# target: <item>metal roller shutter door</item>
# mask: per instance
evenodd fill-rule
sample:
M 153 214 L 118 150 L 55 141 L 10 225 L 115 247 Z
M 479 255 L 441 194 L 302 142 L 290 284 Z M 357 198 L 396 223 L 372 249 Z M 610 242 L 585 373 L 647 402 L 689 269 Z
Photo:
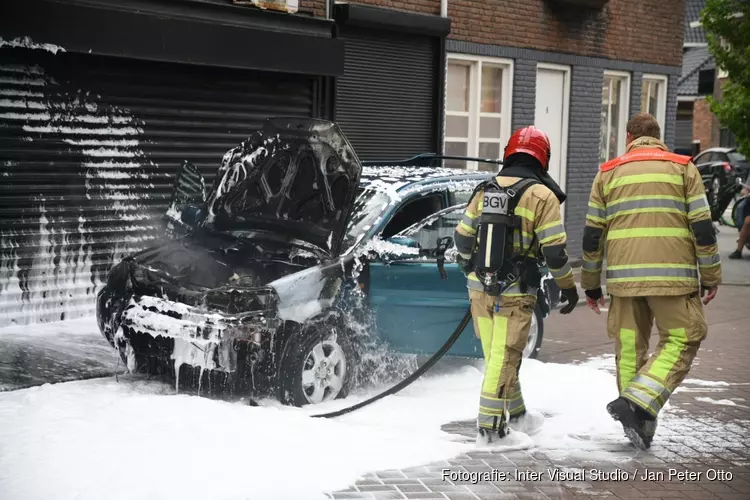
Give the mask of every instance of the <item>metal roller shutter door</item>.
M 193 161 L 211 183 L 224 153 L 256 131 L 264 119 L 272 115 L 313 116 L 315 79 L 228 69 L 192 67 L 64 53 L 51 54 L 17 49 L 0 49 L 0 208 L 0 325 L 80 317 L 93 312 L 95 294 L 112 264 L 128 253 L 145 247 L 160 234 L 175 171 L 184 160 Z
M 683 117 L 678 115 L 676 120 L 675 135 L 675 149 L 685 149 L 689 150 L 692 148 L 693 130 L 693 125 L 692 116 Z
M 336 119 L 362 161 L 401 159 L 425 152 L 437 151 L 436 112 L 437 105 L 436 84 L 438 49 L 438 38 L 358 28 L 343 28 L 339 36 L 345 40 L 345 73 L 336 80 Z

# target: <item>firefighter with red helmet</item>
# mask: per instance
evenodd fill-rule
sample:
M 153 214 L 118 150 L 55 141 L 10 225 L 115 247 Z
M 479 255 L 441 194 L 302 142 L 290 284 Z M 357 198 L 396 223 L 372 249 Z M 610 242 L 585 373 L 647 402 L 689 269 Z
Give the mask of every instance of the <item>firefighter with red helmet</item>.
M 458 263 L 466 275 L 475 335 L 480 338 L 485 360 L 485 372 L 480 395 L 477 444 L 501 443 L 516 446 L 518 441 L 529 441 L 528 435 L 540 427 L 544 419 L 540 413 L 526 409 L 519 380 L 521 360 L 527 343 L 538 291 L 541 284 L 540 261 L 544 260 L 561 290 L 562 314 L 570 314 L 579 299 L 566 248 L 567 237 L 561 215 L 561 205 L 567 197 L 548 173 L 551 149 L 546 133 L 530 125 L 515 131 L 505 148 L 502 168 L 498 175 L 478 185 L 454 234 Z

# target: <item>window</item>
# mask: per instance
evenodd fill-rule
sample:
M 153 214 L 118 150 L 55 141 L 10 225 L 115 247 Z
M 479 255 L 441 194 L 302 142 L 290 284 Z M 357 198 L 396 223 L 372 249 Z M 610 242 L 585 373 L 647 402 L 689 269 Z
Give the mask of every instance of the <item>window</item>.
M 435 194 L 421 197 L 409 202 L 396 213 L 388 223 L 381 234 L 381 239 L 387 239 L 395 235 L 414 224 L 443 209 L 443 194 Z
M 417 226 L 410 227 L 401 233 L 404 236 L 412 238 L 418 242 L 421 249 L 435 249 L 439 238 L 448 236 L 453 237 L 455 229 L 462 219 L 465 208 L 465 205 L 460 205 L 449 210 L 438 216 L 432 218 Z
M 661 133 L 660 139 L 664 139 L 666 119 L 667 77 L 654 75 L 644 75 L 643 79 L 641 95 L 641 112 L 647 112 L 655 117 L 660 125 Z
M 445 122 L 445 139 L 444 150 L 446 155 L 467 156 L 494 159 L 501 158 L 503 147 L 510 134 L 510 115 L 511 78 L 512 66 L 510 62 L 498 59 L 460 55 L 450 55 L 448 59 Z M 449 160 L 444 163 L 448 167 L 497 171 L 497 165 L 478 162 L 468 162 Z
M 601 122 L 600 137 L 600 163 L 603 163 L 624 153 L 626 145 L 626 128 L 629 103 L 628 97 L 629 93 L 629 75 L 625 73 L 605 72 L 603 81 L 602 94 Z

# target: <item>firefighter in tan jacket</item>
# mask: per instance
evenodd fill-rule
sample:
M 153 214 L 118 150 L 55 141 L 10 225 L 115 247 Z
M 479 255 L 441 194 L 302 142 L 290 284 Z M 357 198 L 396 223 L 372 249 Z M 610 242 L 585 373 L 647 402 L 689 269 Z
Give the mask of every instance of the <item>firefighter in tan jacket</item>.
M 697 351 L 708 331 L 703 306 L 713 299 L 721 280 L 721 266 L 716 237 L 700 173 L 688 157 L 670 153 L 660 139 L 660 127 L 653 116 L 642 113 L 632 117 L 627 126 L 627 153 L 601 165 L 592 186 L 583 241 L 584 261 L 581 273 L 581 284 L 585 291 L 589 307 L 598 313 L 604 302 L 601 285 L 602 264 L 606 253 L 606 290 L 611 299 L 607 322 L 608 336 L 615 339 L 617 380 L 620 397 L 608 404 L 607 409 L 614 419 L 620 421 L 628 438 L 642 449 L 649 448 L 656 428 L 656 418 L 669 397 L 687 375 Z M 661 338 L 653 355 L 648 357 L 649 340 L 654 319 Z
M 526 410 L 518 378 L 523 352 L 527 344 L 533 314 L 541 281 L 538 258 L 545 259 L 552 275 L 562 290 L 563 301 L 569 302 L 560 310 L 564 315 L 572 311 L 579 299 L 566 249 L 567 238 L 561 215 L 560 205 L 566 196 L 547 173 L 550 154 L 549 140 L 543 132 L 533 127 L 516 130 L 505 149 L 503 170 L 491 182 L 479 185 L 454 233 L 459 263 L 467 277 L 475 333 L 481 340 L 485 361 L 485 374 L 480 396 L 478 420 L 478 445 L 494 442 L 515 446 L 531 440 L 527 434 L 535 431 L 544 422 L 541 413 Z M 498 191 L 509 193 L 510 203 L 503 208 L 501 200 L 505 200 Z M 493 276 L 503 283 L 502 287 L 490 284 Z M 497 261 L 497 266 L 492 268 L 492 261 Z

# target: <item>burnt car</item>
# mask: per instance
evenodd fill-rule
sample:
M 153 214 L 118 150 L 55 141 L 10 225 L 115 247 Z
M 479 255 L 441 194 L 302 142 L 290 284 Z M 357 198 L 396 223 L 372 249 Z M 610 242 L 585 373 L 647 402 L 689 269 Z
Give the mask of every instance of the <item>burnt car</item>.
M 98 295 L 97 312 L 101 331 L 132 371 L 175 377 L 177 385 L 230 391 L 241 390 L 273 395 L 283 403 L 299 406 L 344 397 L 361 382 L 389 381 L 414 368 L 414 356 L 430 356 L 437 352 L 463 317 L 469 304 L 465 278 L 454 260 L 452 234 L 475 187 L 492 173 L 432 166 L 441 159 L 427 154 L 428 166 L 415 161 L 362 164 L 336 125 L 319 120 L 269 120 L 260 132 L 225 155 L 209 193 L 202 174 L 190 164 L 184 164 L 176 179 L 172 205 L 168 210 L 169 238 L 125 259 L 111 270 L 108 282 Z M 524 357 L 536 357 L 543 341 L 543 322 L 560 296 L 546 267 L 539 263 L 543 276 Z M 445 355 L 466 358 L 483 358 L 481 343 L 468 329 Z
M 337 258 L 353 204 L 362 167 L 352 147 L 335 124 L 315 119 L 268 119 L 261 130 L 225 155 L 210 193 L 199 170 L 186 163 L 176 178 L 173 202 L 169 209 L 171 238 L 125 258 L 111 269 L 107 283 L 97 295 L 97 316 L 101 333 L 117 349 L 130 371 L 171 376 L 197 378 L 199 388 L 205 377 L 213 385 L 212 376 L 232 376 L 228 389 L 276 387 L 283 403 L 301 404 L 306 401 L 299 382 L 308 354 L 319 358 L 314 376 L 332 382 L 338 396 L 345 396 L 354 373 L 344 365 L 356 356 L 345 335 L 336 336 L 346 319 L 346 311 L 334 307 L 345 273 L 351 270 Z M 348 355 L 332 359 L 326 349 L 334 343 Z

